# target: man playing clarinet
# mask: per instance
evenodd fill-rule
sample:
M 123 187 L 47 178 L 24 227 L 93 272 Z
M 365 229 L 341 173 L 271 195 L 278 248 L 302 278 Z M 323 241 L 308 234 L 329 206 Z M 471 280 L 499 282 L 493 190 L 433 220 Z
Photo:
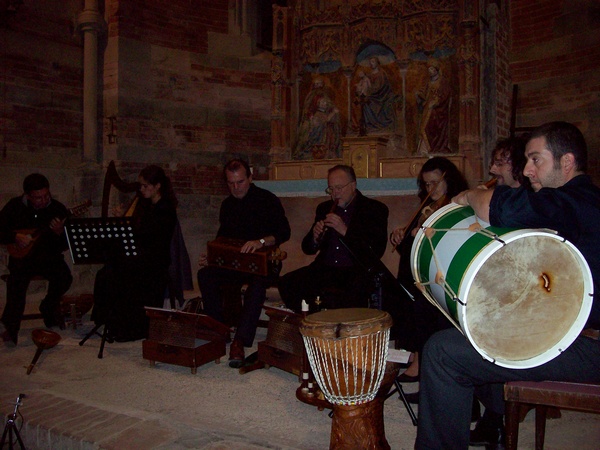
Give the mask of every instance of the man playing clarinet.
M 316 311 L 322 308 L 367 307 L 369 299 L 374 290 L 373 274 L 369 272 L 373 267 L 373 260 L 378 260 L 383 256 L 387 241 L 387 230 L 388 208 L 381 202 L 365 197 L 357 188 L 356 176 L 353 168 L 345 165 L 337 165 L 328 170 L 328 185 L 326 192 L 332 198 L 318 205 L 314 223 L 302 242 L 302 250 L 309 255 L 317 255 L 314 261 L 309 265 L 288 273 L 280 279 L 279 288 L 281 296 L 287 307 L 297 311 L 301 311 L 301 303 L 304 299 L 310 306 L 310 311 Z

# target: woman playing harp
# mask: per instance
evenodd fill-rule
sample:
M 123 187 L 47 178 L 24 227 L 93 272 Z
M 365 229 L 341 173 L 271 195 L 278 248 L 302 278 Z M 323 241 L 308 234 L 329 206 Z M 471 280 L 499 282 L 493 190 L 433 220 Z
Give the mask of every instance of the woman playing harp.
M 168 282 L 168 270 L 170 263 L 170 244 L 177 221 L 176 207 L 177 203 L 170 180 L 159 166 L 151 165 L 143 169 L 138 177 L 139 189 L 133 209 L 126 214 L 131 215 L 139 254 L 135 259 L 113 258 L 97 273 L 94 291 L 95 304 L 92 317 L 96 324 L 106 324 L 112 338 L 119 342 L 131 341 L 147 337 L 148 324 L 144 306 L 162 307 Z

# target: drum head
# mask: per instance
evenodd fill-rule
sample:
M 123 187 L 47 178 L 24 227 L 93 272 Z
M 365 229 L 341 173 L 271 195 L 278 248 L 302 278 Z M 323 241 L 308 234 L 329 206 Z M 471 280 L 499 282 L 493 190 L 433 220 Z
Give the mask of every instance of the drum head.
M 349 337 L 367 335 L 390 328 L 392 324 L 391 316 L 387 312 L 375 309 L 361 308 L 342 308 L 323 311 L 309 315 L 303 320 L 300 328 L 303 335 L 332 339 Z
M 471 342 L 489 358 L 501 365 L 509 367 L 534 367 L 553 358 L 572 343 L 583 327 L 591 306 L 591 298 L 586 306 L 587 294 L 591 288 L 591 277 L 587 265 L 575 247 L 555 236 L 542 234 L 537 236 L 525 236 L 509 242 L 490 255 L 478 272 L 474 275 L 472 283 L 466 294 L 467 302 L 464 326 Z

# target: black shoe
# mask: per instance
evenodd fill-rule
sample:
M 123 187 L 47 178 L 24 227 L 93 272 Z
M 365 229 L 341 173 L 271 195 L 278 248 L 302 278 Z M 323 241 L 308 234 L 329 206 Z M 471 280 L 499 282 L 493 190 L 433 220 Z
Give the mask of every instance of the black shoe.
M 490 413 L 486 410 L 474 429 L 470 433 L 470 446 L 485 446 L 486 448 L 497 449 L 504 449 L 504 433 L 503 416 L 495 413 Z
M 415 404 L 419 404 L 419 393 L 417 390 L 417 392 L 405 394 L 405 397 L 408 403 Z
M 4 331 L 0 333 L 1 340 L 5 343 L 11 343 L 15 345 L 17 345 L 18 337 L 18 333 L 11 333 L 7 330 L 4 330 Z
M 418 382 L 420 379 L 420 375 L 414 376 L 407 375 L 403 373 L 397 376 L 397 380 L 401 383 L 409 383 Z
M 66 329 L 66 325 L 63 316 L 57 308 L 53 311 L 47 308 L 46 304 L 41 304 L 39 308 L 43 318 L 44 324 L 47 328 L 59 327 L 59 329 L 64 330 Z

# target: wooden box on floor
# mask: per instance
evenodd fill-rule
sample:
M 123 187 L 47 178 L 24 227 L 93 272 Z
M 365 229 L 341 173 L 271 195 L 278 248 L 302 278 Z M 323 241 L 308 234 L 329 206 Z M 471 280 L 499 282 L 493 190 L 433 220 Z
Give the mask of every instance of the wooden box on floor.
M 220 362 L 220 358 L 226 355 L 226 343 L 230 337 L 230 332 L 229 328 L 217 321 L 205 315 L 173 310 L 146 307 L 146 313 L 149 318 L 149 337 L 143 341 L 143 358 L 149 360 L 152 366 L 157 362 L 190 367 L 192 374 L 196 374 L 196 368 L 211 361 Z
M 265 306 L 265 312 L 269 318 L 266 340 L 258 343 L 258 360 L 270 366 L 276 367 L 285 371 L 300 376 L 301 375 L 304 344 L 299 329 L 302 316 L 293 312 L 271 307 Z

